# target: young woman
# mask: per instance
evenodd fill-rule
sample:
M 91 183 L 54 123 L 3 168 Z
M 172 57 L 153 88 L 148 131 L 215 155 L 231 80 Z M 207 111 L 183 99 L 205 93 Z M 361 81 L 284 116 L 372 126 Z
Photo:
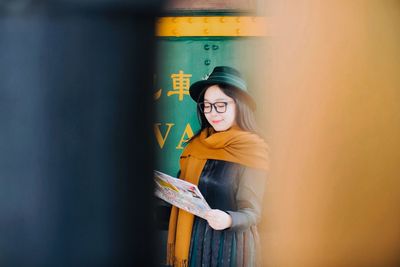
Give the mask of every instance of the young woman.
M 198 104 L 198 113 L 201 124 L 201 129 L 189 142 L 182 154 L 180 160 L 180 178 L 198 185 L 201 192 L 212 209 L 206 214 L 204 219 L 174 207 L 171 212 L 168 237 L 167 260 L 169 265 L 180 266 L 259 266 L 257 258 L 258 236 L 257 227 L 260 217 L 264 185 L 268 170 L 267 145 L 256 133 L 256 127 L 254 117 L 255 103 L 247 91 L 246 84 L 238 71 L 230 67 L 221 66 L 215 68 L 207 80 L 198 81 L 190 87 L 190 95 Z

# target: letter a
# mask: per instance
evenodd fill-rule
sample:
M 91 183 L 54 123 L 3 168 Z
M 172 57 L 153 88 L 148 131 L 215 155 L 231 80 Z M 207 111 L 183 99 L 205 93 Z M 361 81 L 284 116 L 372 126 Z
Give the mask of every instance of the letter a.
M 182 143 L 186 142 L 186 141 L 192 137 L 193 137 L 194 134 L 192 129 L 189 123 L 186 126 L 184 131 L 182 135 L 179 143 L 177 147 L 175 148 L 178 149 L 183 149 Z M 185 136 L 187 136 L 187 139 L 185 139 Z

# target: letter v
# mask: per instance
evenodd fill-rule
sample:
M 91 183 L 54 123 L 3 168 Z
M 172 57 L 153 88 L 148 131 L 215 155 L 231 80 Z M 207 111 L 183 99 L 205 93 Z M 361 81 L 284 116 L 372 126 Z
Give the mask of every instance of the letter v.
M 164 136 L 163 138 L 161 131 L 160 130 L 161 123 L 155 123 L 154 126 L 154 132 L 158 143 L 161 149 L 162 149 L 168 136 L 171 129 L 174 125 L 174 123 L 166 123 L 167 127 L 168 127 Z

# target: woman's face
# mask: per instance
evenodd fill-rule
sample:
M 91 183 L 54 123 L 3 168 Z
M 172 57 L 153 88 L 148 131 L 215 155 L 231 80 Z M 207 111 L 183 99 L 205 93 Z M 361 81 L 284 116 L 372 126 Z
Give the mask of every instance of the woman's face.
M 213 85 L 208 88 L 205 93 L 204 98 L 204 103 L 202 108 L 205 116 L 207 120 L 214 129 L 216 131 L 223 131 L 227 130 L 236 124 L 235 116 L 236 112 L 236 105 L 233 98 L 230 97 L 223 93 L 223 92 L 218 85 Z

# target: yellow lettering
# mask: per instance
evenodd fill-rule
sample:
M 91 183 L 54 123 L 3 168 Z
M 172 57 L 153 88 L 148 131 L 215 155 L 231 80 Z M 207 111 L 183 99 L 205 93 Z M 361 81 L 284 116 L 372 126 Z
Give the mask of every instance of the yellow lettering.
M 171 77 L 173 81 L 173 90 L 167 92 L 167 96 L 169 96 L 177 94 L 179 97 L 178 96 L 179 101 L 183 101 L 184 94 L 185 95 L 189 95 L 190 81 L 190 77 L 192 77 L 192 74 L 185 74 L 181 69 L 178 74 L 172 74 Z
M 171 129 L 175 124 L 171 123 L 166 123 L 167 127 L 168 127 L 164 136 L 162 134 L 160 130 L 161 123 L 155 123 L 154 126 L 154 132 L 158 143 L 161 149 L 162 149 L 168 136 Z
M 184 131 L 182 135 L 179 143 L 177 147 L 175 148 L 178 149 L 183 149 L 182 143 L 186 142 L 188 140 L 194 136 L 193 130 L 192 129 L 189 123 L 186 126 Z M 186 140 L 185 137 L 185 136 L 187 136 Z
M 161 97 L 162 89 L 160 89 L 154 93 L 153 94 L 153 99 L 156 100 L 157 100 Z

